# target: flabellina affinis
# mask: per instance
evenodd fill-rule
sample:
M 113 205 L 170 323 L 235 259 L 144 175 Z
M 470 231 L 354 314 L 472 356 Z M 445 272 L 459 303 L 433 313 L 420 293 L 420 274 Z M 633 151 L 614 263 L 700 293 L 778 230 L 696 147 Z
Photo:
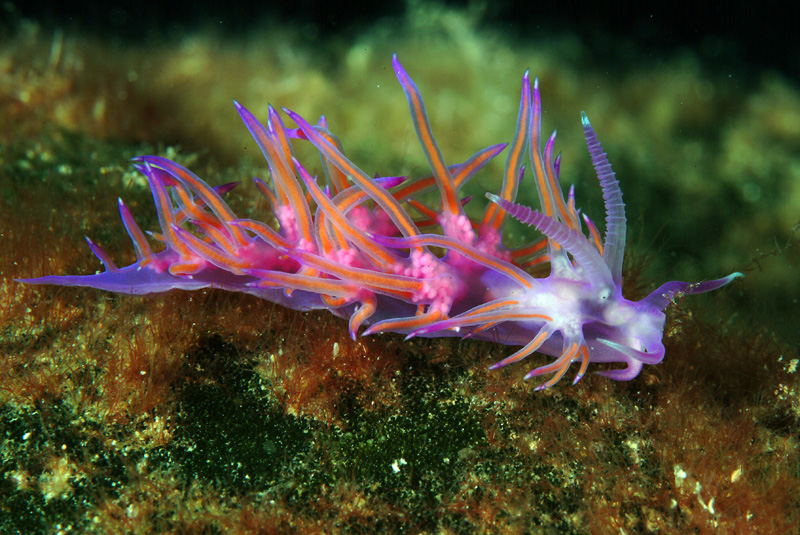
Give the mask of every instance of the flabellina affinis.
M 508 147 L 502 185 L 479 220 L 467 216 L 459 189 L 507 145 L 490 146 L 461 164 L 447 165 L 430 129 L 422 95 L 395 55 L 392 65 L 408 102 L 414 126 L 432 174 L 411 181 L 403 177 L 370 177 L 346 157 L 323 118 L 314 126 L 293 111 L 282 110 L 297 128 L 288 128 L 279 112 L 270 106 L 265 126 L 237 101 L 234 105 L 267 161 L 273 186 L 255 178 L 259 190 L 269 201 L 279 229 L 257 220 L 239 219 L 221 198 L 232 186 L 211 187 L 189 170 L 163 157 L 136 157 L 134 167 L 148 179 L 157 210 L 161 232 L 149 234 L 165 248 L 156 253 L 121 199 L 119 212 L 136 250 L 137 262 L 119 269 L 100 247 L 87 238 L 90 248 L 106 268 L 102 273 L 83 276 L 51 276 L 20 280 L 28 284 L 82 286 L 133 295 L 211 288 L 243 292 L 295 309 L 326 309 L 348 320 L 351 337 L 389 331 L 414 336 L 458 336 L 489 340 L 522 347 L 490 368 L 517 362 L 538 351 L 558 358 L 529 372 L 524 378 L 552 374 L 538 389 L 550 387 L 562 377 L 573 362 L 581 363 L 573 382 L 581 380 L 591 362 L 622 363 L 622 367 L 597 372 L 615 380 L 630 380 L 637 376 L 644 364 L 656 364 L 664 358 L 665 309 L 677 296 L 711 291 L 728 284 L 741 273 L 702 283 L 667 282 L 639 302 L 622 297 L 622 268 L 626 235 L 626 215 L 619 184 L 585 112 L 581 115 L 589 153 L 602 189 L 606 211 L 604 238 L 590 219 L 576 208 L 572 190 L 565 199 L 559 183 L 560 158 L 554 155 L 555 133 L 541 146 L 541 104 L 537 79 L 531 87 L 527 71 L 523 77 L 516 131 Z M 541 236 L 521 248 L 508 248 L 503 243 L 504 224 L 509 216 L 537 229 Z M 525 169 L 526 153 L 542 207 L 539 211 L 514 203 Z M 321 154 L 323 179 L 317 180 L 295 157 L 293 143 L 310 142 Z M 427 206 L 417 199 L 419 194 L 434 189 L 440 194 L 437 206 Z M 533 275 L 549 264 L 549 276 Z

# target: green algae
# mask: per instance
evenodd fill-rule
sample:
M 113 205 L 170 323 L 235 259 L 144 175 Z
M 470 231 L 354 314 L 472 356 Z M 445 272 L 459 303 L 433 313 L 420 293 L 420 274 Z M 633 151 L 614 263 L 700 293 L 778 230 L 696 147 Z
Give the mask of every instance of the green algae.
M 455 479 L 458 472 L 464 471 L 464 459 L 473 450 L 487 446 L 483 430 L 465 402 L 454 397 L 447 387 L 432 380 L 410 380 L 399 410 L 366 410 L 359 408 L 343 414 L 349 426 L 337 438 L 343 470 L 354 478 L 376 484 L 379 492 L 389 500 L 400 500 L 404 503 L 433 506 Z
M 34 410 L 13 411 L 6 406 L 0 414 L 0 434 L 3 438 L 0 454 L 5 461 L 0 470 L 0 492 L 5 496 L 0 521 L 0 530 L 4 533 L 44 534 L 56 531 L 85 530 L 91 521 L 85 514 L 87 508 L 95 507 L 101 498 L 112 499 L 118 496 L 118 490 L 129 482 L 127 463 L 142 457 L 142 452 L 124 460 L 119 451 L 108 448 L 101 436 L 101 426 L 87 422 L 59 401 L 49 403 L 44 403 Z
M 177 417 L 175 421 L 176 431 L 169 446 L 153 452 L 154 461 L 158 466 L 175 467 L 189 480 L 197 479 L 230 492 L 267 488 L 275 484 L 300 456 L 307 453 L 313 443 L 309 422 L 286 414 L 270 395 L 267 386 L 246 362 L 238 359 L 238 352 L 233 344 L 215 336 L 202 342 L 188 360 L 198 367 L 213 366 L 213 384 L 200 384 L 191 382 L 183 387 L 178 397 Z

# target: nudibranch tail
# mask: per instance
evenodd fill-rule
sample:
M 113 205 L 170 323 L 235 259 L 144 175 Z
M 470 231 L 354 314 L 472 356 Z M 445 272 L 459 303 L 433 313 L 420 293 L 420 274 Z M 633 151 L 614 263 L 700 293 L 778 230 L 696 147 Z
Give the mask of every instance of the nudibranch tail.
M 369 176 L 348 158 L 323 116 L 315 126 L 293 111 L 281 109 L 298 128 L 287 127 L 279 110 L 268 105 L 266 125 L 236 100 L 234 106 L 264 157 L 273 185 L 255 177 L 255 186 L 267 200 L 278 225 L 238 217 L 222 198 L 236 183 L 212 187 L 181 165 L 159 156 L 139 156 L 133 167 L 147 178 L 158 216 L 159 232 L 143 232 L 121 198 L 118 211 L 136 252 L 136 263 L 119 268 L 104 250 L 87 237 L 89 247 L 103 265 L 103 272 L 85 276 L 51 276 L 21 280 L 26 283 L 83 286 L 132 295 L 211 288 L 247 293 L 298 310 L 325 309 L 347 319 L 350 337 L 383 332 L 405 333 L 407 337 L 452 336 L 489 340 L 521 347 L 489 367 L 493 370 L 520 361 L 539 351 L 556 359 L 525 374 L 525 379 L 551 374 L 537 389 L 549 388 L 561 379 L 575 362 L 580 364 L 573 383 L 587 374 L 590 363 L 621 363 L 622 367 L 597 372 L 611 379 L 630 380 L 646 365 L 663 360 L 664 309 L 677 297 L 714 290 L 731 283 L 740 273 L 703 283 L 668 282 L 639 302 L 622 297 L 622 268 L 626 238 L 626 218 L 620 185 L 585 113 L 581 117 L 588 149 L 606 205 L 604 238 L 592 220 L 577 208 L 573 188 L 565 197 L 559 182 L 563 162 L 555 152 L 555 131 L 541 148 L 542 105 L 538 79 L 523 74 L 516 126 L 510 142 L 483 148 L 463 163 L 447 164 L 436 141 L 419 89 L 395 55 L 391 63 L 408 103 L 412 121 L 431 174 L 415 179 L 399 176 Z M 501 186 L 479 219 L 470 217 L 464 207 L 472 198 L 459 195 L 462 187 L 507 146 L 508 150 Z M 514 250 L 503 245 L 503 230 L 509 216 L 537 229 L 543 235 Z M 532 176 L 542 207 L 536 211 L 515 202 L 526 169 Z M 321 181 L 297 158 L 295 143 L 309 143 L 320 153 Z M 427 205 L 417 197 L 435 189 L 440 201 Z

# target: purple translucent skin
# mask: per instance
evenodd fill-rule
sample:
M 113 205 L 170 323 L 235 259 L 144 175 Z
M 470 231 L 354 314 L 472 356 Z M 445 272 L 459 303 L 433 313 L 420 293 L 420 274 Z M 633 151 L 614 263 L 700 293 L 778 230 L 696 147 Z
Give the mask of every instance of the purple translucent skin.
M 557 357 L 556 361 L 529 372 L 524 378 L 553 373 L 538 389 L 553 386 L 576 360 L 581 364 L 573 382 L 580 381 L 590 362 L 621 363 L 625 366 L 597 372 L 614 380 L 632 380 L 646 364 L 657 364 L 664 356 L 663 334 L 666 306 L 680 295 L 706 292 L 725 286 L 741 273 L 702 283 L 668 282 L 641 301 L 628 301 L 621 293 L 626 220 L 620 187 L 586 114 L 582 114 L 583 128 L 606 205 L 605 235 L 603 240 L 591 220 L 576 209 L 572 190 L 565 201 L 559 185 L 560 157 L 554 157 L 555 132 L 540 149 L 541 109 L 538 80 L 531 87 L 527 71 L 523 77 L 518 119 L 507 157 L 502 186 L 479 221 L 465 214 L 459 189 L 506 145 L 487 147 L 462 164 L 447 165 L 433 137 L 419 90 L 395 56 L 392 65 L 409 103 L 412 119 L 432 174 L 410 182 L 403 177 L 370 177 L 346 158 L 323 118 L 315 127 L 290 110 L 283 110 L 298 128 L 286 128 L 278 111 L 270 107 L 266 127 L 236 101 L 236 108 L 267 161 L 274 189 L 258 178 L 255 184 L 271 204 L 280 227 L 278 231 L 259 221 L 238 219 L 221 198 L 233 185 L 211 187 L 179 164 L 157 156 L 137 157 L 135 167 L 148 178 L 159 217 L 160 233 L 151 235 L 166 246 L 156 254 L 123 202 L 119 201 L 120 214 L 137 252 L 137 263 L 118 269 L 105 252 L 87 238 L 90 248 L 106 267 L 102 273 L 85 276 L 50 276 L 20 281 L 25 283 L 81 286 L 134 295 L 212 288 L 244 292 L 297 310 L 325 308 L 349 321 L 351 337 L 366 325 L 364 333 L 399 332 L 412 336 L 454 336 L 479 338 L 523 347 L 491 368 L 514 363 L 537 351 Z M 508 215 L 536 228 L 543 236 L 523 248 L 509 249 L 502 244 L 503 226 Z M 325 178 L 321 186 L 294 157 L 292 142 L 307 140 L 320 151 Z M 542 207 L 540 212 L 514 203 L 527 156 Z M 425 206 L 413 196 L 435 188 L 441 197 L 436 207 Z M 537 278 L 531 273 L 549 262 L 549 276 Z M 409 205 L 422 215 L 414 219 L 406 209 Z M 437 234 L 420 228 L 441 229 Z

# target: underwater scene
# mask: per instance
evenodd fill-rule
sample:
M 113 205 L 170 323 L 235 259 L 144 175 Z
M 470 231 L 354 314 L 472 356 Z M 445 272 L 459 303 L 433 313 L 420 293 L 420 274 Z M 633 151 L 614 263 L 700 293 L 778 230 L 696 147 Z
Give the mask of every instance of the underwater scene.
M 621 4 L 601 13 L 524 4 L 409 0 L 382 5 L 309 2 L 218 9 L 206 3 L 129 7 L 5 2 L 0 13 L 0 533 L 351 534 L 750 534 L 800 534 L 800 275 L 800 45 L 780 33 L 799 9 L 776 3 L 757 15 L 754 8 L 695 5 L 678 15 Z

